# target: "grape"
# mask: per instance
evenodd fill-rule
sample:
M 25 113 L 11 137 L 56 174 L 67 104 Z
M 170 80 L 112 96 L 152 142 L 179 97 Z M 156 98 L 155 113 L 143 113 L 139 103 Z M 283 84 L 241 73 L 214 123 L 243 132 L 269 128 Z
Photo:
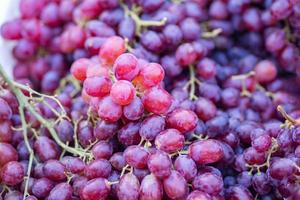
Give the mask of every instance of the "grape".
M 216 1 L 212 2 L 212 3 L 209 8 L 209 15 L 215 19 L 222 20 L 226 19 L 227 18 L 229 14 L 227 10 L 226 5 L 224 2 L 217 0 L 219 1 Z
M 3 121 L 1 122 L 0 123 L 0 142 L 8 143 L 12 141 L 13 134 L 13 130 L 12 132 L 11 127 L 12 125 L 10 121 Z
M 147 167 L 147 163 L 149 155 L 149 152 L 144 148 L 139 146 L 133 145 L 131 146 L 126 148 L 126 149 L 124 152 L 124 157 L 126 161 L 127 164 L 138 169 L 142 169 Z
M 224 154 L 223 149 L 219 141 L 213 139 L 209 139 L 207 140 L 194 142 L 194 143 L 190 145 L 188 150 L 189 154 L 189 155 L 196 163 L 201 164 L 207 164 L 217 162 L 223 158 Z
M 112 169 L 111 170 L 111 165 L 107 160 L 103 159 L 98 159 L 91 162 L 85 167 L 84 174 L 88 179 L 93 179 L 101 177 L 102 178 L 108 178 L 109 174 L 110 174 Z
M 117 190 L 117 195 L 119 200 L 131 199 L 138 199 L 140 187 L 140 184 L 136 176 L 130 173 L 128 173 L 121 177 Z
M 90 60 L 83 58 L 81 59 L 80 59 L 74 62 L 71 67 L 71 74 L 77 79 L 81 81 L 84 81 L 86 79 L 86 75 L 87 69 L 91 64 Z
M 193 112 L 189 110 L 181 109 L 175 109 L 174 111 L 167 115 L 166 121 L 168 127 L 173 128 L 178 130 L 182 133 L 184 134 L 191 131 L 195 129 L 197 124 L 197 115 Z
M 127 17 L 123 18 L 120 22 L 118 26 L 118 34 L 124 38 L 126 38 L 130 41 L 132 41 L 134 38 L 136 29 L 136 25 L 134 21 L 131 17 Z
M 172 99 L 172 98 L 168 92 L 167 92 L 163 89 L 159 87 L 153 87 L 151 88 L 146 90 L 143 96 L 142 97 L 143 104 L 146 110 L 155 114 L 161 114 L 166 113 L 171 105 Z
M 80 192 L 80 198 L 84 200 L 105 200 L 109 194 L 109 193 L 111 189 L 110 185 L 109 185 L 107 180 L 102 178 L 95 178 L 97 179 L 93 179 L 86 183 Z
M 120 129 L 119 128 L 118 135 L 118 139 L 120 143 L 125 145 L 126 146 L 134 145 L 139 143 L 141 138 L 139 134 L 139 132 L 140 124 L 138 123 L 131 122 L 127 124 Z
M 172 162 L 169 156 L 164 152 L 159 150 L 149 156 L 148 161 L 148 167 L 151 173 L 153 173 L 157 178 L 162 179 L 167 178 L 171 173 Z
M 197 74 L 199 74 L 199 76 L 205 79 L 209 79 L 214 77 L 216 74 L 216 63 L 212 60 L 208 58 L 205 58 L 201 60 L 197 65 Z
M 57 26 L 59 26 L 61 21 L 60 22 L 59 11 L 59 6 L 55 3 L 48 3 L 43 9 L 41 13 L 41 21 L 45 23 L 46 25 L 54 27 Z
M 295 169 L 293 161 L 287 158 L 280 158 L 271 163 L 271 164 L 269 168 L 269 173 L 272 178 L 277 179 L 279 180 L 285 178 L 283 177 L 288 177 L 294 174 L 295 173 Z
M 143 139 L 150 140 L 150 141 L 154 140 L 157 135 L 162 131 L 165 129 L 165 119 L 162 117 L 158 115 L 151 115 L 151 116 L 145 119 L 142 123 L 140 128 L 139 133 Z
M 119 105 L 126 105 L 130 104 L 133 100 L 135 96 L 136 92 L 134 87 L 129 81 L 121 80 L 116 82 L 112 85 L 112 87 L 110 93 L 110 95 L 113 101 Z
M 253 187 L 259 194 L 264 195 L 262 194 L 266 194 L 271 190 L 271 186 L 268 180 L 268 176 L 264 173 L 259 173 L 261 174 L 255 174 L 252 179 L 252 183 Z
M 197 168 L 196 164 L 189 156 L 185 155 L 181 155 L 177 157 L 174 163 L 174 167 L 176 171 L 183 175 L 187 182 L 191 182 L 195 177 L 197 174 Z
M 12 161 L 16 161 L 18 160 L 18 156 L 17 152 L 14 147 L 10 144 L 2 142 L 0 142 L 0 154 L 2 155 L 0 159 L 0 165 L 1 167 L 8 163 L 8 162 Z
M 95 159 L 99 159 L 103 158 L 104 159 L 108 159 L 112 156 L 113 152 L 113 148 L 111 144 L 105 141 L 100 141 L 94 145 L 91 151 L 92 151 L 93 156 Z
M 73 141 L 74 128 L 72 124 L 67 120 L 61 120 L 57 125 L 55 128 L 57 132 L 60 139 L 64 142 L 69 142 Z
M 145 31 L 141 37 L 141 43 L 145 49 L 146 49 L 152 52 L 158 53 L 163 51 L 164 47 L 164 45 L 162 35 L 160 35 L 157 33 L 153 31 Z
M 187 200 L 194 200 L 198 199 L 209 200 L 211 199 L 210 195 L 207 194 L 203 192 L 196 190 L 192 192 L 188 195 Z
M 180 23 L 180 27 L 182 31 L 184 40 L 188 41 L 192 41 L 197 39 L 199 37 L 199 33 L 201 33 L 201 30 L 199 25 L 195 19 L 191 18 L 186 18 Z
M 10 120 L 12 116 L 12 110 L 8 103 L 2 98 L 0 98 L 0 119 L 5 120 Z
M 192 184 L 194 189 L 196 190 L 200 190 L 207 193 L 212 195 L 220 193 L 223 187 L 223 182 L 222 178 L 214 174 L 210 173 L 205 173 L 195 177 Z
M 163 80 L 164 76 L 164 71 L 161 65 L 160 65 L 156 63 L 150 63 L 145 66 L 146 67 L 141 68 L 140 73 L 141 84 L 146 88 L 152 87 L 158 85 Z
M 44 198 L 48 196 L 54 186 L 54 183 L 48 179 L 46 178 L 40 178 L 35 181 L 32 187 L 32 191 L 33 195 L 39 198 Z
M 13 191 L 6 193 L 4 199 L 7 200 L 20 200 L 24 197 L 23 196 L 19 191 Z M 2 197 L 1 198 L 2 200 Z
M 167 178 L 163 180 L 163 183 L 164 189 L 168 197 L 173 199 L 177 199 L 184 198 L 187 196 L 188 192 L 188 188 L 187 183 L 182 175 L 178 172 L 174 170 L 172 170 L 170 176 Z
M 110 27 L 108 26 L 104 23 L 100 21 L 96 20 L 90 20 L 86 25 L 87 34 L 91 36 L 102 37 L 110 37 L 115 35 L 115 31 Z
M 236 199 L 241 198 L 242 198 L 246 200 L 246 199 L 248 200 L 253 199 L 252 195 L 247 188 L 245 188 L 242 186 L 234 186 L 229 188 L 227 193 L 228 199 L 232 200 L 238 198 Z
M 65 172 L 65 166 L 60 162 L 56 160 L 49 160 L 44 164 L 43 168 L 43 172 L 46 178 L 48 178 L 53 181 L 62 181 L 66 179 Z
M 3 183 L 8 185 L 13 186 L 18 184 L 22 182 L 23 180 L 24 170 L 22 166 L 19 162 L 13 161 L 6 163 L 1 169 L 1 178 Z
M 59 153 L 58 148 L 56 145 L 56 143 L 45 136 L 40 136 L 36 141 L 34 144 L 34 148 L 37 153 L 37 154 L 42 161 L 46 161 L 52 159 L 56 159 L 59 157 Z
M 109 94 L 112 86 L 112 81 L 108 78 L 104 76 L 100 76 L 102 77 L 93 77 L 87 78 L 84 80 L 83 87 L 87 94 L 94 97 L 103 97 Z
M 109 123 L 105 121 L 97 121 L 96 125 L 94 126 L 94 130 L 93 130 L 95 138 L 99 140 L 105 140 L 110 138 L 114 136 L 118 129 L 118 124 L 116 123 Z
M 279 20 L 279 19 L 283 19 L 287 17 L 291 14 L 292 11 L 291 6 L 289 2 L 290 1 L 277 0 L 272 4 L 270 9 L 272 14 L 275 18 Z
M 183 38 L 183 34 L 179 27 L 178 26 L 173 24 L 168 24 L 163 30 L 163 34 L 165 39 L 165 43 L 171 46 L 171 47 L 175 47 L 180 44 Z
M 84 147 L 90 146 L 89 145 L 94 139 L 92 125 L 90 122 L 86 121 L 81 121 L 79 125 L 77 135 L 79 143 Z
M 173 153 L 182 149 L 184 145 L 184 141 L 185 141 L 184 137 L 178 130 L 174 129 L 166 129 L 158 134 L 155 139 L 155 144 L 158 149 L 164 151 L 168 153 Z
M 195 62 L 197 58 L 197 53 L 193 46 L 192 45 L 188 43 L 184 43 L 179 46 L 176 51 L 176 60 L 180 65 L 185 66 L 189 65 Z
M 5 22 L 1 27 L 1 34 L 3 38 L 10 40 L 18 40 L 22 38 L 21 31 L 21 20 L 17 19 L 7 22 Z
M 111 123 L 115 122 L 121 118 L 122 114 L 122 107 L 114 102 L 111 96 L 107 96 L 100 100 L 98 107 L 99 105 L 98 113 L 99 117 L 106 121 Z
M 125 44 L 123 39 L 117 36 L 113 36 L 115 37 L 111 37 L 108 39 L 106 41 L 102 46 L 99 52 L 99 55 L 101 59 L 103 59 L 104 62 L 109 65 L 113 64 L 118 57 L 125 52 Z
M 69 156 L 64 156 L 61 160 L 61 162 L 64 166 L 66 171 L 70 172 L 75 174 L 83 172 L 84 168 L 85 168 L 85 164 L 80 158 Z
M 87 69 L 86 74 L 87 78 L 96 77 L 100 77 L 104 76 L 105 77 L 109 77 L 109 72 L 107 67 L 100 64 L 94 64 L 90 65 Z
M 260 61 L 255 67 L 255 76 L 258 81 L 258 82 L 262 83 L 266 83 L 274 80 L 275 79 L 277 74 L 277 70 L 275 66 L 272 62 L 267 60 L 262 60 L 264 61 Z
M 246 149 L 243 154 L 244 154 L 244 158 L 247 163 L 251 165 L 256 164 L 263 164 L 265 161 L 266 157 L 265 152 L 260 152 L 256 151 L 256 149 L 252 147 L 250 147 Z
M 151 174 L 144 177 L 141 183 L 139 194 L 139 199 L 144 200 L 146 200 L 150 198 L 150 197 L 154 199 L 161 200 L 163 195 L 162 185 L 161 182 L 153 175 Z
M 123 107 L 123 114 L 126 119 L 134 121 L 140 119 L 142 116 L 144 112 L 144 107 L 140 98 L 136 96 L 135 96 L 131 103 Z
M 109 160 L 111 164 L 113 167 L 114 168 L 117 170 L 121 171 L 126 164 L 126 161 L 124 157 L 122 152 L 116 152 L 118 153 L 114 153 Z
M 54 200 L 58 199 L 67 200 L 71 198 L 72 194 L 72 187 L 67 183 L 61 183 L 57 185 L 51 190 L 51 191 L 48 197 L 49 200 Z
M 117 57 L 115 62 L 114 63 L 113 67 L 114 73 L 115 75 L 118 80 L 126 80 L 130 81 L 134 79 L 138 74 L 139 73 L 138 62 L 137 58 L 132 54 L 128 53 L 124 53 Z
M 246 28 L 252 31 L 260 31 L 260 30 L 262 27 L 261 17 L 259 12 L 258 9 L 247 9 L 243 15 L 243 21 L 245 24 Z
M 204 121 L 207 121 L 215 117 L 217 111 L 216 107 L 213 102 L 205 98 L 201 98 L 201 96 L 197 101 L 196 103 L 195 110 L 196 113 L 199 118 Z
M 259 152 L 266 152 L 270 147 L 272 143 L 272 140 L 270 136 L 268 135 L 264 135 L 260 136 L 256 138 L 252 141 L 252 146 Z

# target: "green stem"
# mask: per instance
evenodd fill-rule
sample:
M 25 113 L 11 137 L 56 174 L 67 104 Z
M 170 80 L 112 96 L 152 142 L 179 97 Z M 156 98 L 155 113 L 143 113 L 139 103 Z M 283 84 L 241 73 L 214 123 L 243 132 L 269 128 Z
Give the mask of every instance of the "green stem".
M 86 156 L 88 153 L 76 149 L 68 146 L 61 141 L 56 132 L 54 128 L 52 123 L 49 122 L 40 115 L 28 101 L 26 96 L 22 93 L 21 88 L 36 94 L 40 94 L 28 87 L 22 85 L 18 83 L 16 83 L 8 77 L 8 76 L 1 65 L 0 66 L 0 75 L 8 85 L 12 92 L 14 93 L 17 98 L 19 103 L 22 107 L 27 109 L 38 121 L 48 129 L 52 137 L 58 145 L 70 153 L 81 156 Z M 45 96 L 50 98 L 53 99 L 53 97 L 46 95 Z

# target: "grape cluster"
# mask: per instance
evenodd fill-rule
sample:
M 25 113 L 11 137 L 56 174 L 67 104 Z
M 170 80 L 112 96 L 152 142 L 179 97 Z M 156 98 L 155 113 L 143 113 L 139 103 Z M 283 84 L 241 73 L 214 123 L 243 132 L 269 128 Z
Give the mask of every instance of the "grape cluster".
M 1 25 L 1 37 L 15 42 L 12 54 L 16 60 L 11 79 L 0 65 L 0 200 L 103 200 L 107 199 L 134 200 L 251 200 L 258 199 L 265 200 L 300 200 L 300 69 L 299 44 L 300 0 L 294 0 L 115 0 L 19 0 L 20 17 Z

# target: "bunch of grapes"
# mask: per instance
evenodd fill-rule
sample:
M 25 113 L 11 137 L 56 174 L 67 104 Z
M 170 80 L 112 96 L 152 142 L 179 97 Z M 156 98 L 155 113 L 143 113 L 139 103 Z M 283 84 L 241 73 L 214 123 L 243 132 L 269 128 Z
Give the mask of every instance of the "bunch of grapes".
M 14 81 L 3 71 L 6 66 L 0 67 L 0 200 L 103 200 L 107 199 L 134 200 L 251 200 L 258 199 L 265 200 L 300 200 L 300 69 L 299 44 L 300 0 L 181 0 L 19 0 L 20 17 L 4 24 L 1 28 L 1 37 L 15 42 L 12 54 L 16 61 L 12 74 Z

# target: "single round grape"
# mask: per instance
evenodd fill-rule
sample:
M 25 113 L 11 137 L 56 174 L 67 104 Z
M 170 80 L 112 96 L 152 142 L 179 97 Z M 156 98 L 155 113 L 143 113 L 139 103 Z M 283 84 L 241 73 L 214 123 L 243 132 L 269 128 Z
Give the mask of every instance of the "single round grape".
M 90 20 L 86 25 L 86 30 L 88 35 L 92 36 L 103 37 L 108 38 L 115 35 L 115 33 L 114 29 L 111 28 L 101 21 L 95 20 Z
M 23 198 L 23 194 L 18 191 L 9 191 L 11 192 L 7 192 L 4 197 L 4 200 L 22 200 Z M 0 199 L 2 200 L 2 196 Z
M 104 159 L 108 159 L 112 156 L 113 152 L 113 148 L 111 144 L 106 141 L 100 141 L 94 145 L 91 151 L 93 155 L 93 156 L 95 159 L 99 159 L 103 158 Z
M 3 183 L 12 186 L 14 186 L 22 182 L 23 180 L 24 170 L 22 166 L 19 162 L 13 161 L 6 163 L 1 169 L 1 179 Z
M 273 2 L 270 8 L 271 14 L 278 20 L 284 19 L 289 16 L 292 12 L 292 8 L 290 3 L 288 2 L 290 1 L 279 0 L 277 0 Z
M 157 135 L 162 131 L 165 129 L 165 119 L 162 117 L 158 115 L 152 115 L 148 117 L 142 122 L 139 132 L 139 133 L 141 136 L 143 138 L 150 141 L 154 140 Z
M 280 180 L 286 177 L 288 177 L 294 174 L 295 173 L 295 169 L 294 162 L 291 160 L 287 158 L 280 158 L 278 159 L 273 161 L 270 165 L 269 169 L 269 173 L 272 178 Z
M 0 119 L 5 120 L 10 120 L 12 116 L 12 110 L 8 103 L 8 101 L 7 103 L 4 99 L 0 98 Z
M 184 145 L 185 139 L 184 137 L 178 130 L 174 129 L 166 129 L 158 134 L 155 139 L 155 144 L 157 148 L 158 149 L 164 151 L 168 153 L 173 153 L 182 149 Z
M 22 38 L 21 31 L 21 22 L 23 22 L 19 19 L 15 19 L 4 23 L 1 27 L 1 31 L 0 31 L 3 38 L 10 40 L 18 40 Z
M 61 159 L 61 163 L 65 166 L 65 170 L 68 172 L 74 173 L 75 174 L 79 174 L 84 171 L 85 167 L 85 163 L 80 158 L 69 156 L 65 156 Z
M 117 152 L 113 154 L 109 160 L 113 168 L 119 171 L 121 171 L 126 165 L 126 161 L 124 157 L 122 152 Z
M 61 184 L 57 184 L 51 191 L 47 199 L 52 200 L 56 200 L 58 199 L 63 200 L 67 200 L 71 199 L 73 190 L 71 186 L 67 183 L 59 183 Z
M 11 161 L 17 161 L 18 159 L 18 154 L 14 147 L 11 144 L 0 142 L 0 155 L 3 155 L 0 158 L 0 167 L 4 166 L 6 164 Z
M 118 104 L 116 104 L 113 100 L 111 96 L 107 96 L 100 100 L 99 105 L 98 114 L 100 118 L 108 122 L 112 123 L 117 121 L 121 118 L 122 114 L 122 107 Z
M 120 80 L 125 80 L 130 81 L 134 79 L 138 74 L 139 73 L 138 62 L 137 58 L 132 54 L 130 53 L 124 53 L 119 56 L 114 63 L 113 68 L 114 73 L 117 79 Z
M 208 99 L 200 97 L 196 102 L 195 111 L 197 115 L 201 120 L 206 121 L 210 120 L 211 119 L 216 116 L 217 109 L 214 103 Z
M 157 151 L 153 153 L 149 156 L 148 163 L 148 168 L 152 174 L 153 173 L 157 178 L 162 179 L 167 178 L 171 173 L 172 166 L 172 162 L 170 158 L 167 153 L 157 150 Z
M 188 194 L 188 186 L 186 181 L 182 175 L 178 172 L 174 170 L 172 170 L 170 176 L 164 179 L 163 182 L 164 190 L 169 198 L 173 199 L 177 199 L 186 198 L 186 197 Z
M 207 139 L 209 140 L 199 141 L 195 142 L 190 145 L 188 151 L 189 156 L 198 164 L 207 164 L 214 163 L 220 161 L 223 157 L 224 156 L 224 152 L 222 146 L 219 141 L 212 139 Z
M 12 125 L 10 121 L 6 120 L 5 121 L 1 121 L 0 124 L 0 142 L 10 143 L 12 141 L 13 133 L 12 129 L 11 128 Z
M 143 116 L 144 112 L 144 108 L 141 98 L 137 96 L 135 96 L 131 103 L 123 107 L 123 114 L 126 119 L 133 121 L 140 119 Z
M 142 85 L 146 88 L 147 88 L 159 85 L 162 80 L 163 80 L 165 75 L 164 70 L 160 64 L 156 63 L 149 63 L 144 67 L 140 69 L 140 74 L 139 74 L 141 82 Z
M 214 195 L 220 193 L 223 187 L 223 181 L 221 177 L 216 175 L 212 173 L 203 173 L 203 174 L 196 176 L 192 184 L 194 189 L 196 190 L 200 190 L 209 194 Z
M 95 178 L 97 179 L 93 179 L 86 183 L 80 192 L 80 198 L 83 200 L 106 200 L 110 192 L 111 188 L 107 180 L 102 178 Z
M 86 177 L 82 176 L 75 176 L 72 181 L 72 185 L 73 193 L 77 196 L 79 196 L 81 191 L 82 191 L 82 190 L 86 185 L 88 181 L 88 179 Z
M 241 199 L 241 198 L 246 200 L 250 200 L 254 198 L 253 197 L 249 190 L 246 188 L 242 186 L 237 185 L 237 186 L 230 187 L 227 192 L 226 195 L 226 196 L 228 200 Z
M 41 13 L 41 21 L 45 24 L 51 27 L 59 26 L 61 22 L 61 21 L 59 17 L 59 6 L 55 3 L 54 2 L 46 5 L 43 9 Z
M 229 13 L 227 9 L 227 4 L 222 1 L 219 0 L 217 1 L 212 2 L 209 8 L 209 15 L 215 19 L 220 20 L 224 20 L 228 17 Z
M 112 81 L 108 78 L 104 76 L 99 76 L 101 77 L 93 77 L 87 78 L 84 80 L 83 87 L 87 94 L 94 97 L 103 97 L 109 94 L 112 86 Z
M 126 105 L 130 104 L 133 100 L 136 94 L 136 92 L 134 86 L 128 81 L 124 80 L 120 80 L 120 81 L 115 82 L 112 86 L 110 93 L 110 95 L 113 101 L 119 105 L 123 106 Z
M 55 128 L 59 137 L 60 138 L 62 142 L 69 142 L 73 141 L 74 129 L 73 125 L 72 124 L 72 123 L 67 120 L 63 119 L 65 120 L 62 120 L 57 124 Z
M 258 174 L 258 173 L 253 176 L 252 181 L 252 185 L 256 192 L 260 194 L 261 195 L 268 194 L 271 190 L 271 186 L 269 182 L 268 177 L 266 173 L 261 172 L 261 173 Z
M 212 199 L 211 196 L 204 192 L 196 190 L 195 190 L 189 194 L 187 198 L 187 200 L 195 200 L 199 199 L 204 200 L 210 200 Z
M 65 167 L 60 161 L 56 160 L 49 160 L 44 164 L 43 168 L 43 172 L 45 176 L 46 177 L 53 181 L 62 181 L 66 179 L 65 171 Z
M 70 71 L 73 76 L 78 80 L 83 81 L 86 79 L 86 75 L 87 69 L 91 64 L 91 62 L 90 60 L 85 58 L 83 58 L 76 60 L 72 65 Z
M 124 40 L 120 37 L 116 36 L 111 36 L 113 37 L 109 37 L 102 46 L 99 52 L 100 59 L 101 58 L 104 62 L 105 64 L 112 65 L 119 56 L 125 52 L 125 44 Z
M 250 165 L 256 164 L 260 165 L 258 164 L 263 164 L 265 161 L 266 157 L 265 152 L 260 152 L 256 151 L 256 149 L 252 147 L 250 147 L 246 149 L 243 154 L 244 154 L 244 158 L 246 162 Z
M 276 67 L 271 61 L 267 60 L 263 60 L 256 64 L 254 71 L 255 71 L 255 76 L 258 81 L 258 82 L 263 83 L 267 83 L 272 81 L 276 78 L 277 74 L 277 70 Z
M 86 166 L 84 172 L 85 176 L 89 179 L 100 178 L 98 177 L 104 178 L 108 178 L 110 174 L 112 169 L 111 165 L 108 160 L 102 159 L 98 159 L 91 162 L 87 165 Z
M 216 75 L 217 71 L 216 72 L 217 65 L 213 60 L 208 58 L 204 58 L 198 63 L 196 68 L 197 72 L 198 75 L 202 78 L 206 79 L 210 79 L 214 77 Z
M 47 197 L 54 186 L 54 183 L 48 179 L 46 178 L 40 178 L 35 181 L 32 187 L 32 191 L 33 195 L 39 198 L 43 198 Z
M 188 41 L 192 41 L 196 40 L 199 36 L 199 33 L 201 33 L 201 28 L 196 20 L 192 18 L 186 18 L 182 20 L 180 24 L 180 27 L 182 31 L 184 40 Z
M 259 152 L 265 152 L 271 147 L 272 143 L 272 138 L 268 135 L 263 135 L 261 136 L 260 136 L 256 138 L 252 141 L 252 146 Z
M 101 120 L 99 121 L 97 121 L 96 125 L 94 127 L 94 135 L 96 139 L 101 140 L 106 140 L 113 137 L 116 133 L 118 129 L 118 123 L 109 123 L 105 121 Z
M 146 90 L 142 98 L 143 103 L 146 110 L 155 114 L 162 114 L 166 113 L 171 105 L 172 101 L 172 97 L 171 96 L 168 92 L 163 89 L 159 87 L 153 87 L 151 88 Z
M 180 173 L 185 178 L 187 182 L 191 182 L 195 177 L 197 174 L 197 168 L 196 164 L 193 159 L 186 155 L 181 155 L 177 157 L 174 163 L 174 169 Z
M 143 169 L 133 168 L 133 174 L 137 177 L 140 182 L 144 179 L 143 178 L 150 174 L 150 171 L 146 168 L 147 169 Z
M 140 123 L 131 122 L 127 124 L 120 129 L 119 128 L 118 135 L 118 141 L 122 144 L 126 146 L 134 145 L 139 143 L 141 139 L 140 134 L 139 136 Z
M 102 65 L 103 64 L 94 64 L 90 65 L 87 69 L 86 74 L 87 78 L 95 77 L 99 77 L 103 76 L 105 77 L 109 77 L 109 71 L 107 67 Z
M 54 141 L 45 136 L 39 136 L 37 140 L 35 141 L 34 145 L 34 149 L 36 152 L 38 156 L 42 161 L 46 161 L 52 159 L 58 159 L 59 155 L 59 152 L 58 147 Z
M 150 51 L 155 53 L 159 53 L 163 51 L 164 47 L 163 39 L 162 35 L 157 33 L 158 32 L 150 31 L 146 31 L 142 34 L 141 39 L 141 43 L 145 49 L 146 49 Z
M 273 31 L 266 37 L 265 44 L 267 50 L 274 53 L 277 52 L 281 51 L 286 45 L 287 41 L 286 40 L 285 32 L 284 31 L 280 29 L 277 29 Z
M 141 183 L 139 195 L 139 199 L 142 200 L 147 200 L 150 198 L 156 199 L 157 200 L 161 200 L 163 196 L 163 194 L 162 183 L 153 175 L 151 174 L 144 177 Z
M 179 27 L 178 26 L 173 24 L 169 24 L 163 29 L 163 33 L 165 40 L 166 43 L 172 47 L 175 47 L 180 44 L 183 38 L 183 34 Z
M 94 139 L 95 140 L 93 133 L 93 129 L 92 125 L 89 121 L 85 120 L 81 120 L 79 124 L 77 130 L 78 128 L 77 135 L 78 141 L 82 147 L 86 147 L 90 145 L 91 141 L 92 143 Z
M 251 186 L 252 182 L 252 175 L 250 174 L 246 171 L 245 171 L 241 173 L 237 176 L 237 178 L 236 179 L 238 184 L 247 188 L 249 188 Z
M 188 43 L 184 43 L 179 46 L 176 51 L 176 61 L 182 66 L 187 66 L 194 63 L 196 61 L 197 57 L 197 53 L 193 46 L 192 45 Z
M 135 36 L 136 26 L 135 22 L 131 17 L 125 16 L 124 19 L 122 15 L 122 19 L 118 25 L 118 34 L 124 38 L 126 38 L 130 41 L 132 41 L 133 40 Z
M 121 178 L 118 185 L 117 191 L 117 195 L 119 200 L 134 199 L 138 199 L 140 189 L 140 185 L 139 181 L 136 176 L 131 173 L 128 173 L 121 177 Z
M 135 168 L 139 169 L 143 169 L 147 167 L 147 163 L 149 155 L 149 152 L 144 148 L 140 146 L 136 145 L 132 145 L 132 146 L 127 147 L 124 152 L 124 154 L 123 154 L 127 164 Z
M 166 119 L 167 125 L 169 128 L 173 128 L 178 130 L 182 133 L 184 134 L 191 131 L 195 129 L 197 124 L 198 118 L 196 114 L 193 111 L 184 109 L 176 109 L 167 115 Z

